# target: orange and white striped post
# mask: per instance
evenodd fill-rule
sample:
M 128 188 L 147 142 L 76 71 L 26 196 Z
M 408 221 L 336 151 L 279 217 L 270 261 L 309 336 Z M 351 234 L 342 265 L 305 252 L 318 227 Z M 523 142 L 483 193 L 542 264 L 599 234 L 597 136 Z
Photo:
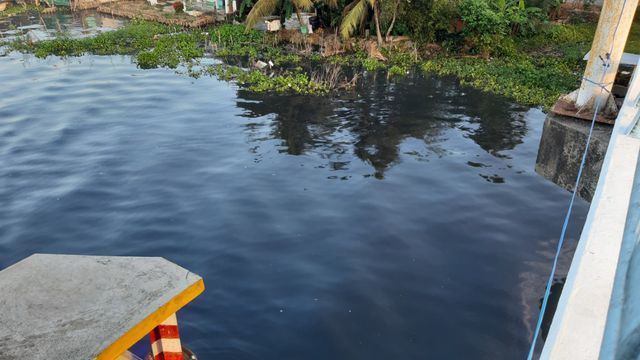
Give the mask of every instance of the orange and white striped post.
M 156 360 L 183 360 L 183 356 L 176 315 L 173 314 L 155 328 L 152 331 L 149 335 L 150 337 L 153 359 Z

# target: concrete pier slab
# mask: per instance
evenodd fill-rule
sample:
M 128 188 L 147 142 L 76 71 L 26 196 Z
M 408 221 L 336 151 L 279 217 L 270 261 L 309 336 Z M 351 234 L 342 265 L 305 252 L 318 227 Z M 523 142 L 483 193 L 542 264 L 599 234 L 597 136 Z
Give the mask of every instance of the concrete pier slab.
M 128 348 L 151 331 L 154 327 L 202 292 L 204 288 L 201 277 L 162 258 L 81 256 L 36 254 L 0 271 L 0 360 L 36 359 L 115 359 Z

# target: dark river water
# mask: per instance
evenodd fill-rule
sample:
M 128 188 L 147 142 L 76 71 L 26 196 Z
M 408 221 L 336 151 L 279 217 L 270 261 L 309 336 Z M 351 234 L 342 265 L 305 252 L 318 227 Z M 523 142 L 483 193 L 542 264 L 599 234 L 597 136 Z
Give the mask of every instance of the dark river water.
M 204 359 L 516 359 L 526 354 L 569 194 L 532 171 L 545 114 L 460 85 L 453 79 L 414 75 L 389 82 L 383 74 L 366 76 L 361 90 L 334 98 L 254 94 L 209 77 L 195 80 L 168 70 L 138 70 L 128 57 L 96 57 L 40 60 L 13 52 L 0 60 L 0 269 L 35 252 L 114 255 L 163 256 L 204 277 L 207 291 L 178 314 L 184 343 Z M 578 203 L 563 261 L 565 270 L 587 211 L 587 203 Z

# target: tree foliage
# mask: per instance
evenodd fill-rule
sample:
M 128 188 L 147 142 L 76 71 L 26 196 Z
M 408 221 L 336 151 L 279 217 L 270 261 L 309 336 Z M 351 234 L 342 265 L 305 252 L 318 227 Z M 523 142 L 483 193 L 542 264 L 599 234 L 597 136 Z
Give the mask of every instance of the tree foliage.
M 247 16 L 246 22 L 247 28 L 251 28 L 256 25 L 261 18 L 274 14 L 278 8 L 287 10 L 288 7 L 290 13 L 293 9 L 297 14 L 300 21 L 300 11 L 307 11 L 313 9 L 314 5 L 313 0 L 258 0 L 253 6 Z
M 406 35 L 419 42 L 429 42 L 442 41 L 453 38 L 466 39 L 468 44 L 475 44 L 482 53 L 501 42 L 505 36 L 528 36 L 537 33 L 547 18 L 547 13 L 553 11 L 559 0 L 530 0 L 542 7 L 526 6 L 530 1 L 520 0 L 257 0 L 246 18 L 247 28 L 253 27 L 262 17 L 276 13 L 283 14 L 287 17 L 294 11 L 299 15 L 301 10 L 317 9 L 324 24 L 333 27 L 337 27 L 340 35 L 344 40 L 363 34 L 366 29 L 370 29 L 380 44 L 392 35 Z M 254 0 L 242 0 L 241 5 L 243 9 Z M 456 34 L 461 26 L 462 34 Z

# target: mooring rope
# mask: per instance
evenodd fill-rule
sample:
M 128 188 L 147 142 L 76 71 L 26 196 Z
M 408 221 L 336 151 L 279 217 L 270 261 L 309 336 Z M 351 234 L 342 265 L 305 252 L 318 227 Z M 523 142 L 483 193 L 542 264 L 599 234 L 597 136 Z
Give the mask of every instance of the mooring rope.
M 624 0 L 621 12 L 615 27 L 610 49 L 604 58 L 600 55 L 599 57 L 603 63 L 604 70 L 599 82 L 595 82 L 589 79 L 584 79 L 588 82 L 598 86 L 600 90 L 595 103 L 594 112 L 581 161 L 569 204 L 562 228 L 552 266 L 548 280 L 531 344 L 527 359 L 532 360 L 539 335 L 551 290 L 551 288 L 557 267 L 558 262 L 565 238 L 567 230 L 581 178 L 585 165 L 590 144 L 598 113 L 600 109 L 602 94 L 603 90 L 609 92 L 605 87 L 611 84 L 604 84 L 604 79 L 610 69 L 611 63 L 611 55 L 619 26 L 628 0 Z

